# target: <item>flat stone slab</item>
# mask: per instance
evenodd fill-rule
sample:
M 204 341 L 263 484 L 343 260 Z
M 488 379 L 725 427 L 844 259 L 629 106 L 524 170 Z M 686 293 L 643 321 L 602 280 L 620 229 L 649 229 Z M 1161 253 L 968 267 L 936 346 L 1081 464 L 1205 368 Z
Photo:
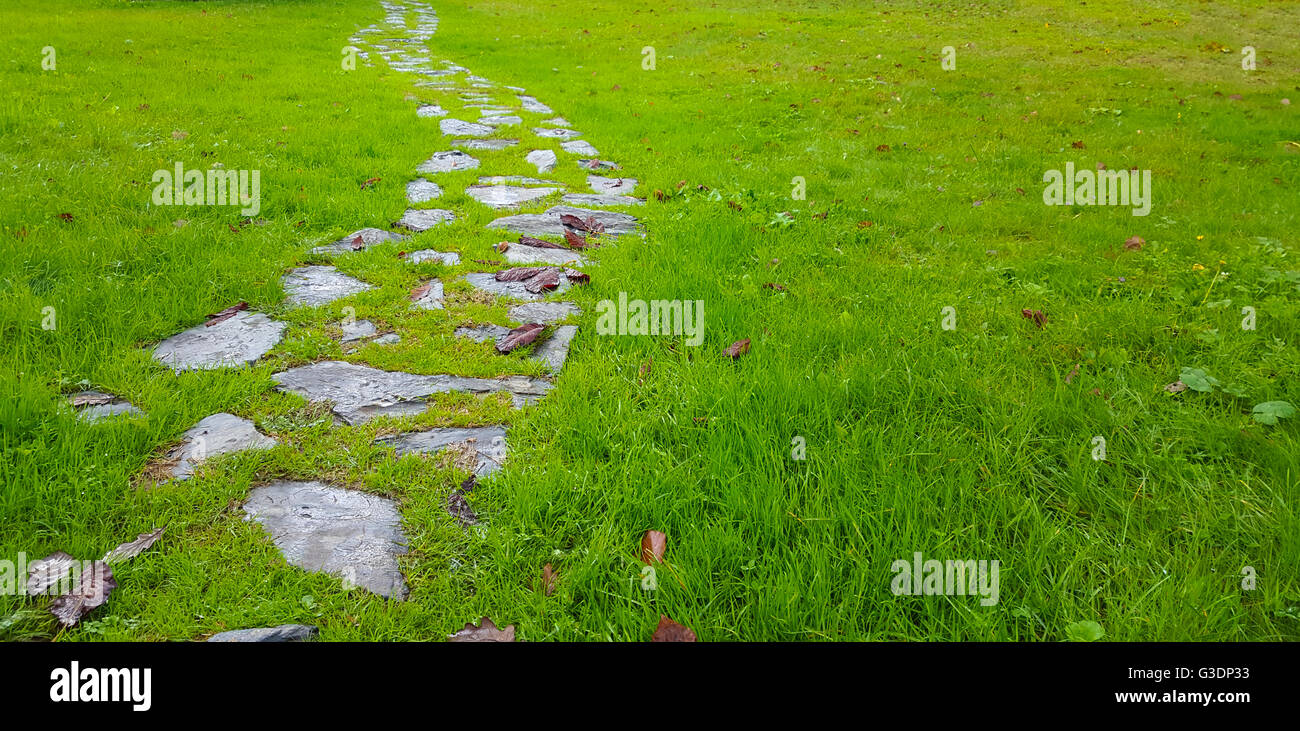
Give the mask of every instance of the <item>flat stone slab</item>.
M 329 244 L 315 247 L 310 252 L 314 254 L 342 254 L 362 250 L 370 246 L 390 241 L 399 242 L 406 240 L 406 236 L 376 228 L 368 227 L 353 232 Z M 355 248 L 359 244 L 360 248 Z
M 514 110 L 510 107 L 495 104 L 481 103 L 465 104 L 464 108 L 471 108 L 480 110 L 480 118 L 485 117 L 490 117 L 504 115 Z
M 443 283 L 439 280 L 431 280 L 425 283 L 428 288 L 421 296 L 412 303 L 414 308 L 424 310 L 439 310 L 444 309 L 444 288 Z
M 243 509 L 249 519 L 261 524 L 289 564 L 308 571 L 326 573 L 385 597 L 404 599 L 408 591 L 395 557 L 406 552 L 406 538 L 401 527 L 401 518 L 394 501 L 360 491 L 339 488 L 318 481 L 304 482 L 279 481 L 251 490 Z
M 544 186 L 563 187 L 563 184 L 554 180 L 549 180 L 517 175 L 498 175 L 496 176 L 480 176 L 478 179 L 478 185 L 508 185 L 513 184 L 517 185 L 530 186 L 539 185 Z
M 501 126 L 510 126 L 522 124 L 522 118 L 511 115 L 500 115 L 498 116 L 482 116 L 477 123 L 494 127 Z
M 290 642 L 311 640 L 318 636 L 318 629 L 314 626 L 290 624 L 286 624 L 275 627 L 246 629 L 221 632 L 208 638 L 206 642 Z
M 226 413 L 217 413 L 203 419 L 183 434 L 182 443 L 167 455 L 177 463 L 170 470 L 173 480 L 187 480 L 191 478 L 197 466 L 212 457 L 254 449 L 270 449 L 277 445 L 276 440 L 259 432 L 251 421 Z
M 562 203 L 578 206 L 619 206 L 640 205 L 644 204 L 644 200 L 632 196 L 603 194 L 565 194 L 561 199 Z
M 448 224 L 455 220 L 455 215 L 452 211 L 440 209 L 407 209 L 399 221 L 394 225 L 416 232 L 422 232 L 439 225 Z
M 494 295 L 525 301 L 535 301 L 543 299 L 551 294 L 564 292 L 572 285 L 566 275 L 561 274 L 559 278 L 559 285 L 554 289 L 535 294 L 527 291 L 524 282 L 517 282 L 497 281 L 492 273 L 474 272 L 465 275 L 465 280 L 476 288 Z
M 458 337 L 466 338 L 479 343 L 491 341 L 495 343 L 510 332 L 510 329 L 503 326 L 488 324 L 475 327 L 474 328 L 464 327 L 457 328 L 453 333 Z
M 459 139 L 450 141 L 452 146 L 467 149 L 492 150 L 502 150 L 512 146 L 518 145 L 520 141 L 517 139 Z
M 477 185 L 466 188 L 466 194 L 483 204 L 497 209 L 513 208 L 523 204 L 544 198 L 554 193 L 561 192 L 562 188 L 553 188 L 539 187 L 533 188 L 503 185 Z
M 406 193 L 408 201 L 413 204 L 423 203 L 438 198 L 443 194 L 443 190 L 435 183 L 421 178 L 407 183 L 406 188 Z
M 518 408 L 533 402 L 547 393 L 553 386 L 548 382 L 523 376 L 510 376 L 494 379 L 470 378 L 447 375 L 424 375 L 384 371 L 366 366 L 338 361 L 323 361 L 273 375 L 281 390 L 297 394 L 313 402 L 332 401 L 334 413 L 348 425 L 362 424 L 378 416 L 398 416 L 418 414 L 427 409 L 426 398 L 432 394 L 455 392 L 482 394 L 502 392 L 510 393 L 514 407 Z
M 446 116 L 448 112 L 440 106 L 436 104 L 424 104 L 417 107 L 416 113 L 418 117 L 425 118 Z
M 492 134 L 494 130 L 491 126 L 450 118 L 440 119 L 439 125 L 442 134 L 449 136 L 454 135 L 473 136 L 486 136 Z
M 561 142 L 561 148 L 566 152 L 571 154 L 588 155 L 596 158 L 599 154 L 598 150 L 588 142 L 584 140 L 573 140 L 569 141 Z
M 572 303 L 566 302 L 530 302 L 509 307 L 507 314 L 512 321 L 523 323 L 536 323 L 549 324 L 567 319 L 571 315 L 580 315 L 582 310 Z
M 342 337 L 340 342 L 346 343 L 367 338 L 375 334 L 377 330 L 375 325 L 368 320 L 360 320 L 352 322 L 344 322 L 339 325 L 342 331 Z
M 525 159 L 527 162 L 537 167 L 539 173 L 547 173 L 552 171 L 557 163 L 557 156 L 555 152 L 551 150 L 535 150 L 528 153 Z
M 550 107 L 542 103 L 532 96 L 518 95 L 518 99 L 524 110 L 529 112 L 541 114 L 553 114 L 554 112 Z
M 573 265 L 581 266 L 587 263 L 586 259 L 580 254 L 574 250 L 537 247 L 511 242 L 501 255 L 506 262 L 513 264 L 547 264 L 560 266 Z
M 485 477 L 499 470 L 507 455 L 506 430 L 503 426 L 465 428 L 437 428 L 427 431 L 406 433 L 377 439 L 375 443 L 393 447 L 397 457 L 413 454 L 434 454 L 453 445 L 467 445 L 475 451 L 476 462 L 473 472 L 479 477 Z
M 551 372 L 559 374 L 566 360 L 572 341 L 578 330 L 577 326 L 567 325 L 557 327 L 552 335 L 542 343 L 534 347 L 532 359 L 544 361 Z
M 93 391 L 84 391 L 69 396 L 69 401 L 76 411 L 78 419 L 84 422 L 93 423 L 103 419 L 126 415 L 143 415 L 144 412 L 125 400 L 109 394 Z
M 580 159 L 578 163 L 580 167 L 590 170 L 620 170 L 621 166 L 614 162 L 595 159 Z
M 563 128 L 533 128 L 534 134 L 540 137 L 567 140 L 580 137 L 582 133 L 574 130 Z
M 570 124 L 567 120 L 561 117 L 557 117 L 551 119 L 545 120 L 541 123 L 550 126 L 568 127 Z
M 477 159 L 463 152 L 457 150 L 437 152 L 417 167 L 417 172 L 432 173 L 451 172 L 478 168 L 480 163 Z
M 431 249 L 423 249 L 408 254 L 405 260 L 409 263 L 416 264 L 428 261 L 437 261 L 448 266 L 454 266 L 460 263 L 460 255 L 455 252 L 441 252 Z
M 532 236 L 551 235 L 564 235 L 565 227 L 561 222 L 561 215 L 566 214 L 575 216 L 585 221 L 590 218 L 605 226 L 604 235 L 614 237 L 630 233 L 639 233 L 639 224 L 636 218 L 626 214 L 602 210 L 594 210 L 561 205 L 552 207 L 540 214 L 520 214 L 497 219 L 487 224 L 486 228 L 507 230 Z
M 343 274 L 332 266 L 315 265 L 295 269 L 283 277 L 282 282 L 287 294 L 286 301 L 291 307 L 308 306 L 320 306 L 339 299 L 372 289 L 373 286 Z
M 401 336 L 396 333 L 388 333 L 373 340 L 371 344 L 380 345 L 387 345 L 399 343 L 401 340 Z
M 622 195 L 630 195 L 636 187 L 638 180 L 631 178 L 611 178 L 594 175 L 587 175 L 587 183 L 597 194 Z
M 155 347 L 152 357 L 179 372 L 194 369 L 210 369 L 252 364 L 279 343 L 287 324 L 272 320 L 264 314 L 241 311 L 231 317 L 210 327 L 202 324 L 164 340 Z

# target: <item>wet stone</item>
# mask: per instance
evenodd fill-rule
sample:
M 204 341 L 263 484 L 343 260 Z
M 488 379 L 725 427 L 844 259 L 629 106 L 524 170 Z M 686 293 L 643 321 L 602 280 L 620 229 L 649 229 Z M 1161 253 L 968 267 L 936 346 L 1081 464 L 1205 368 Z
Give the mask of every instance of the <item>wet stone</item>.
M 406 539 L 401 527 L 401 517 L 393 501 L 361 491 L 340 488 L 316 481 L 306 482 L 277 481 L 251 490 L 243 509 L 249 519 L 261 524 L 289 564 L 308 571 L 325 573 L 343 579 L 346 585 L 359 586 L 381 596 L 402 600 L 406 597 L 407 587 L 399 569 L 396 557 L 406 552 Z
M 452 252 L 441 252 L 431 249 L 425 249 L 409 253 L 405 260 L 409 263 L 416 264 L 428 261 L 437 261 L 448 266 L 454 266 L 460 263 L 460 257 L 458 253 Z
M 417 172 L 430 173 L 449 172 L 472 169 L 479 167 L 479 160 L 461 151 L 454 150 L 434 153 L 430 158 L 417 167 Z
M 547 173 L 553 170 L 557 162 L 557 157 L 555 152 L 551 150 L 535 150 L 528 153 L 525 159 L 529 163 L 537 167 L 539 173 Z
M 566 360 L 571 343 L 577 332 L 577 326 L 567 325 L 555 328 L 555 332 L 546 340 L 534 348 L 533 359 L 544 361 L 549 369 L 554 373 L 560 372 Z
M 519 144 L 519 139 L 485 139 L 481 140 L 473 139 L 458 139 L 451 142 L 451 146 L 467 149 L 494 150 L 502 150 Z
M 490 126 L 449 118 L 440 120 L 440 129 L 443 135 L 486 136 L 492 134 L 494 130 Z
M 567 302 L 531 302 L 513 306 L 508 309 L 508 316 L 513 321 L 521 323 L 533 322 L 547 324 L 562 321 L 573 315 L 581 315 L 581 310 L 575 304 Z
M 361 240 L 361 249 L 388 241 L 399 242 L 406 240 L 406 236 L 376 228 L 364 228 L 353 232 L 331 243 L 313 248 L 310 253 L 317 254 L 337 254 L 350 253 L 359 249 L 355 248 L 358 236 Z
M 438 280 L 431 280 L 425 283 L 428 287 L 417 299 L 413 301 L 413 305 L 416 309 L 427 310 L 439 310 L 444 309 L 444 287 L 442 282 Z
M 339 299 L 372 289 L 372 286 L 341 273 L 335 267 L 317 265 L 298 268 L 283 277 L 282 282 L 287 294 L 286 301 L 291 307 L 308 306 L 320 306 Z
M 164 340 L 155 347 L 152 357 L 179 372 L 186 370 L 241 366 L 253 363 L 281 341 L 286 324 L 269 319 L 265 314 L 240 311 L 230 318 L 209 327 L 202 324 Z
M 125 400 L 106 393 L 91 391 L 84 391 L 73 395 L 68 399 L 76 411 L 78 419 L 84 422 L 93 423 L 102 419 L 126 415 L 132 416 L 143 415 L 142 411 Z
M 586 259 L 578 252 L 567 249 L 536 247 L 512 242 L 500 256 L 508 263 L 520 265 L 539 264 L 578 266 L 586 265 Z
M 464 327 L 457 328 L 453 333 L 458 337 L 466 338 L 479 343 L 491 341 L 495 343 L 510 332 L 510 329 L 502 326 L 489 324 L 475 327 L 474 328 Z
M 561 148 L 566 152 L 572 154 L 587 155 L 593 157 L 599 156 L 598 150 L 588 142 L 584 140 L 573 140 L 569 141 L 561 142 Z
M 636 187 L 638 180 L 631 178 L 610 178 L 588 174 L 587 181 L 589 186 L 598 194 L 621 195 L 630 195 Z
M 341 323 L 342 337 L 340 342 L 346 343 L 367 338 L 376 333 L 376 328 L 374 324 L 368 320 L 359 320 L 350 323 L 346 322 Z
M 531 96 L 522 95 L 518 95 L 518 99 L 525 111 L 541 114 L 553 114 L 554 112 L 550 107 L 540 102 L 535 98 Z
M 422 232 L 439 225 L 451 223 L 456 219 L 454 213 L 448 210 L 438 209 L 407 209 L 402 217 L 395 225 L 415 232 Z
M 286 642 L 304 641 L 316 638 L 319 632 L 315 626 L 286 624 L 275 627 L 246 629 L 221 632 L 209 637 L 206 642 Z
M 440 106 L 435 104 L 423 104 L 418 107 L 416 111 L 417 116 L 421 118 L 440 117 L 446 116 L 448 112 Z
M 408 201 L 413 204 L 420 204 L 440 197 L 443 193 L 442 188 L 435 183 L 421 178 L 407 183 L 406 188 L 406 193 Z
M 563 235 L 565 230 L 560 217 L 563 214 L 573 215 L 585 221 L 589 218 L 604 226 L 603 235 L 615 237 L 629 233 L 639 232 L 639 224 L 635 218 L 630 215 L 603 210 L 586 209 L 569 206 L 555 206 L 540 214 L 522 214 L 496 219 L 485 226 L 490 229 L 503 229 L 532 236 L 551 235 Z
M 186 480 L 192 477 L 195 468 L 206 460 L 220 455 L 256 449 L 270 449 L 277 445 L 276 440 L 259 432 L 251 421 L 226 413 L 218 413 L 202 419 L 182 436 L 182 444 L 172 450 L 168 456 L 177 462 L 171 469 L 172 479 Z
M 562 128 L 534 128 L 533 133 L 540 137 L 567 140 L 581 136 L 582 133 L 574 130 Z
M 526 290 L 524 282 L 515 282 L 497 281 L 493 273 L 474 272 L 465 275 L 465 280 L 476 288 L 494 295 L 525 301 L 535 301 L 540 300 L 551 294 L 565 292 L 571 285 L 567 276 L 561 274 L 559 278 L 559 284 L 556 288 L 535 294 Z
M 568 194 L 561 197 L 562 203 L 578 206 L 617 206 L 640 205 L 645 202 L 641 199 L 625 195 L 591 194 Z
M 507 455 L 506 429 L 502 426 L 464 428 L 438 428 L 427 431 L 405 433 L 377 439 L 375 443 L 393 447 L 397 457 L 413 454 L 434 454 L 454 445 L 464 445 L 473 449 L 475 456 L 474 475 L 485 477 L 499 470 Z
M 517 116 L 484 116 L 479 119 L 479 124 L 487 125 L 495 127 L 500 126 L 507 126 L 518 125 L 522 123 L 522 119 Z
M 531 188 L 502 185 L 477 185 L 466 188 L 466 194 L 483 204 L 495 208 L 513 208 L 522 204 L 542 199 L 563 189 L 546 187 Z
M 508 392 L 516 408 L 529 404 L 547 393 L 552 386 L 548 382 L 523 376 L 511 376 L 495 379 L 469 378 L 447 375 L 424 375 L 384 371 L 366 366 L 338 361 L 324 361 L 281 372 L 273 376 L 281 390 L 297 394 L 313 402 L 330 401 L 335 415 L 349 425 L 361 424 L 380 416 L 401 416 L 419 414 L 427 409 L 426 398 L 436 393 L 463 392 L 481 394 Z

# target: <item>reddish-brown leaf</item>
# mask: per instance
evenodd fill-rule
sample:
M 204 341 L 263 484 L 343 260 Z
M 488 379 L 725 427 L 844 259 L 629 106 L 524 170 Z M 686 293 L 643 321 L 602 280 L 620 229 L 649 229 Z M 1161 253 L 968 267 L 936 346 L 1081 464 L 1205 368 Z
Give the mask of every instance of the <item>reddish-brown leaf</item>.
M 643 536 L 641 543 L 641 561 L 648 564 L 662 562 L 666 548 L 666 534 L 656 530 L 647 530 Z
M 498 352 L 504 354 L 534 342 L 542 333 L 545 329 L 545 325 L 537 323 L 527 323 L 512 330 L 495 345 Z
M 109 565 L 100 561 L 94 561 L 85 567 L 72 590 L 50 602 L 49 611 L 66 627 L 75 626 L 83 617 L 106 602 L 109 595 L 117 585 Z
M 1041 310 L 1030 310 L 1026 308 L 1021 310 L 1022 317 L 1032 320 L 1041 329 L 1047 321 L 1046 315 Z
M 1125 241 L 1124 246 L 1125 250 L 1140 250 L 1146 242 L 1144 239 L 1139 236 L 1134 235 Z
M 504 253 L 508 251 L 510 246 L 509 242 L 499 242 L 494 249 L 500 253 Z
M 1079 372 L 1079 368 L 1080 364 L 1076 363 L 1068 374 L 1065 378 L 1065 384 L 1071 384 L 1074 378 L 1078 376 Z
M 1085 143 L 1080 140 L 1078 141 L 1073 141 L 1070 146 L 1074 149 L 1085 149 Z
M 724 350 L 724 354 L 733 359 L 733 360 L 748 352 L 750 345 L 750 339 L 746 338 L 735 342 Z
M 235 314 L 248 308 L 248 302 L 241 302 L 233 306 L 227 308 L 217 313 L 208 315 L 209 319 L 204 325 L 210 327 L 233 317 Z
M 667 196 L 662 189 L 655 189 L 654 196 L 657 201 L 662 202 L 666 200 Z
M 549 267 L 514 267 L 506 270 L 499 271 L 494 274 L 494 279 L 497 281 L 511 282 L 516 281 L 523 281 L 532 278 L 548 268 Z
M 764 288 L 772 289 L 776 291 L 787 291 L 787 288 L 783 285 L 775 283 L 769 282 L 763 285 Z
M 412 289 L 409 296 L 410 301 L 415 302 L 419 300 L 428 293 L 431 287 L 431 283 L 425 283 L 427 284 L 420 285 Z
M 524 235 L 519 236 L 518 243 L 522 245 L 531 246 L 539 248 L 563 249 L 566 248 L 556 243 L 541 239 Z
M 463 629 L 448 637 L 450 642 L 515 642 L 515 625 L 509 625 L 500 630 L 489 617 L 482 617 L 478 626 L 468 622 Z
M 564 231 L 564 235 L 570 249 L 581 250 L 590 247 L 586 239 L 574 232 L 566 228 Z
M 558 287 L 559 283 L 560 271 L 556 268 L 543 268 L 543 271 L 524 282 L 525 290 L 531 293 L 538 294 L 544 291 Z
M 561 214 L 560 218 L 561 222 L 564 226 L 576 229 L 582 231 L 588 231 L 587 224 L 582 218 L 569 214 Z
M 455 490 L 448 496 L 446 508 L 449 514 L 467 526 L 472 526 L 477 524 L 477 517 L 463 494 L 460 490 Z
M 360 234 L 352 239 L 350 244 L 350 248 L 355 251 L 365 249 L 365 243 L 363 238 Z
M 545 596 L 551 596 L 554 592 L 558 574 L 553 568 L 551 564 L 547 563 L 543 568 L 542 579 L 543 592 Z
M 590 274 L 570 268 L 565 267 L 563 273 L 569 281 L 575 284 L 587 284 L 590 280 Z
M 73 222 L 74 218 L 73 214 L 67 212 L 58 214 L 58 217 L 66 222 Z
M 363 182 L 361 186 L 361 190 L 364 190 L 374 185 L 383 179 L 379 177 L 372 177 Z
M 696 634 L 687 627 L 673 621 L 666 616 L 662 615 L 652 638 L 652 642 L 697 642 Z

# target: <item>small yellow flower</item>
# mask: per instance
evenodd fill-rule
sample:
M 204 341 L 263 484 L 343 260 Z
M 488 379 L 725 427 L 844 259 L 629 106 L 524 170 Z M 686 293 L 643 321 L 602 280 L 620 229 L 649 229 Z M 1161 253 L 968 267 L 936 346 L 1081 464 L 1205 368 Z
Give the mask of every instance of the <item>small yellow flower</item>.
M 1205 269 L 1201 264 L 1197 263 L 1195 263 L 1192 268 L 1193 271 L 1201 271 Z
M 1218 264 L 1221 266 L 1222 266 L 1226 265 L 1226 261 L 1224 260 L 1219 260 Z
M 1204 236 L 1202 235 L 1197 235 L 1196 238 L 1199 241 L 1204 239 Z

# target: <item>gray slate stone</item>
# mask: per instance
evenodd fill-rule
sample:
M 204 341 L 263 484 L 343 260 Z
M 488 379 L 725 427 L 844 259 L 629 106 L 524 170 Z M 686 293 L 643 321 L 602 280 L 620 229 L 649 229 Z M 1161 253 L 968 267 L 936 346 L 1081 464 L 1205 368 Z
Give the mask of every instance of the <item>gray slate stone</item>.
M 585 265 L 587 260 L 578 252 L 567 249 L 558 249 L 530 246 L 511 242 L 501 255 L 506 262 L 519 265 L 534 264 L 545 264 L 561 266 L 580 266 Z
M 396 333 L 388 333 L 373 340 L 371 344 L 382 345 L 387 345 L 399 343 L 401 340 L 401 336 Z
M 466 338 L 480 343 L 490 341 L 495 343 L 505 336 L 510 332 L 510 328 L 497 325 L 488 324 L 472 328 L 466 327 L 457 328 L 453 333 L 458 337 Z
M 566 275 L 561 274 L 559 284 L 555 289 L 536 294 L 527 291 L 523 282 L 511 282 L 497 281 L 493 273 L 474 272 L 465 275 L 465 280 L 474 287 L 494 295 L 525 301 L 535 301 L 543 299 L 551 294 L 565 292 L 571 285 Z
M 443 135 L 486 136 L 493 133 L 493 128 L 483 124 L 479 124 L 451 118 L 446 118 L 439 121 L 440 129 Z
M 487 224 L 486 229 L 502 229 L 533 236 L 550 235 L 563 235 L 565 229 L 559 217 L 563 214 L 569 214 L 585 220 L 590 216 L 605 226 L 604 236 L 615 237 L 629 233 L 639 233 L 639 224 L 635 218 L 626 214 L 602 210 L 583 209 L 570 206 L 555 206 L 540 214 L 521 214 L 497 219 Z
M 368 320 L 359 320 L 350 323 L 346 322 L 341 323 L 342 337 L 340 342 L 346 343 L 367 338 L 375 334 L 377 330 L 374 324 Z
M 620 170 L 621 166 L 614 162 L 595 159 L 580 159 L 578 162 L 580 167 L 590 170 L 600 170 L 604 169 L 613 170 Z
M 451 172 L 479 168 L 480 161 L 464 152 L 456 150 L 435 152 L 430 158 L 417 167 L 417 172 L 430 173 Z
M 218 633 L 208 638 L 207 642 L 286 642 L 303 641 L 313 639 L 318 636 L 318 630 L 315 626 L 288 624 L 275 627 L 235 630 Z
M 523 204 L 544 198 L 563 189 L 557 188 L 533 188 L 499 185 L 477 185 L 466 188 L 466 194 L 483 204 L 497 209 L 513 208 Z
M 590 143 L 584 140 L 573 140 L 569 141 L 561 142 L 561 147 L 564 151 L 572 154 L 587 155 L 592 157 L 596 157 L 600 154 Z
M 569 302 L 530 302 L 509 307 L 507 314 L 512 321 L 523 323 L 536 323 L 549 324 L 567 319 L 571 315 L 581 315 L 581 309 Z
M 548 173 L 553 170 L 557 162 L 557 157 L 555 152 L 551 150 L 535 150 L 528 153 L 525 159 L 527 162 L 536 166 L 539 173 Z
M 425 310 L 439 310 L 444 309 L 444 287 L 442 282 L 438 280 L 431 280 L 425 284 L 429 284 L 429 289 L 417 300 L 412 303 L 414 308 Z
M 550 126 L 568 127 L 570 124 L 567 120 L 561 117 L 557 117 L 551 119 L 545 120 L 541 123 Z
M 610 178 L 594 175 L 587 175 L 587 183 L 597 194 L 620 195 L 630 195 L 636 187 L 638 180 L 631 178 Z
M 453 445 L 469 443 L 476 451 L 476 463 L 473 473 L 479 477 L 485 477 L 499 470 L 507 455 L 506 430 L 504 426 L 465 428 L 437 428 L 427 431 L 406 433 L 377 439 L 375 443 L 393 447 L 397 457 L 413 454 L 433 454 Z
M 282 283 L 287 293 L 286 301 L 291 307 L 308 306 L 317 307 L 348 296 L 372 289 L 372 286 L 341 273 L 333 266 L 314 265 L 295 269 L 283 277 Z
M 493 127 L 518 125 L 522 123 L 522 119 L 518 116 L 506 115 L 498 116 L 484 116 L 479 118 L 479 124 L 488 125 Z
M 353 232 L 329 244 L 315 247 L 310 252 L 314 254 L 339 254 L 350 253 L 357 250 L 352 248 L 354 240 L 359 236 L 362 240 L 363 248 L 389 241 L 399 242 L 404 241 L 407 237 L 402 235 L 376 228 L 368 227 Z
M 178 461 L 171 469 L 172 478 L 178 480 L 189 480 L 197 466 L 206 460 L 216 456 L 253 449 L 270 449 L 277 445 L 276 440 L 259 432 L 252 422 L 228 413 L 217 413 L 203 419 L 183 435 L 181 444 L 169 453 L 169 457 Z
M 405 258 L 408 263 L 416 264 L 428 261 L 438 261 L 447 266 L 454 266 L 460 263 L 460 255 L 455 252 L 441 252 L 431 249 L 425 249 L 412 252 Z
M 574 130 L 563 128 L 533 128 L 533 133 L 540 137 L 567 140 L 580 137 L 582 133 Z
M 326 573 L 382 596 L 400 600 L 406 598 L 407 588 L 395 557 L 406 552 L 406 541 L 396 503 L 361 491 L 338 488 L 318 481 L 306 482 L 277 481 L 251 490 L 244 507 L 248 519 L 261 523 L 289 564 L 308 571 Z
M 529 404 L 546 394 L 553 387 L 547 381 L 520 376 L 511 376 L 495 379 L 469 378 L 447 375 L 423 375 L 384 371 L 362 365 L 336 361 L 323 361 L 282 372 L 273 376 L 279 389 L 297 394 L 313 402 L 332 401 L 334 413 L 348 425 L 357 425 L 379 416 L 398 416 L 418 414 L 427 409 L 426 398 L 433 393 L 464 392 L 478 394 L 509 392 L 515 408 Z
M 281 341 L 286 324 L 272 320 L 264 314 L 241 311 L 232 317 L 210 327 L 202 324 L 164 340 L 155 347 L 152 357 L 179 372 L 194 369 L 209 369 L 252 364 Z
M 558 374 L 561 370 L 566 360 L 572 341 L 578 330 L 577 326 L 566 325 L 555 328 L 555 332 L 546 340 L 534 348 L 532 359 L 544 361 L 552 372 Z
M 76 407 L 76 412 L 79 420 L 88 423 L 93 423 L 103 419 L 126 415 L 132 416 L 143 415 L 142 411 L 125 400 L 101 392 L 89 391 L 84 391 L 73 395 L 69 398 L 88 397 L 108 398 L 113 400 L 106 403 Z
M 548 106 L 540 102 L 532 96 L 518 95 L 518 98 L 524 110 L 530 112 L 541 114 L 554 114 L 553 110 Z
M 408 182 L 406 189 L 406 194 L 409 202 L 413 204 L 420 204 L 440 197 L 443 193 L 441 187 L 430 181 L 422 178 Z
M 563 184 L 557 181 L 541 179 L 532 177 L 515 175 L 499 175 L 495 176 L 480 176 L 478 179 L 478 184 L 483 185 L 502 185 L 513 184 L 527 186 L 539 185 L 546 186 L 563 187 Z
M 561 199 L 562 203 L 578 206 L 617 206 L 642 205 L 644 200 L 632 196 L 622 195 L 596 194 L 565 194 Z
M 455 220 L 455 215 L 452 211 L 440 209 L 407 209 L 399 221 L 394 225 L 416 232 L 422 232 L 439 225 L 451 223 Z
M 452 140 L 451 145 L 455 147 L 460 147 L 465 149 L 498 150 L 502 150 L 519 144 L 519 139 L 464 139 L 460 140 Z
M 423 104 L 418 107 L 416 111 L 418 117 L 425 118 L 446 116 L 448 112 L 440 106 L 435 104 Z

